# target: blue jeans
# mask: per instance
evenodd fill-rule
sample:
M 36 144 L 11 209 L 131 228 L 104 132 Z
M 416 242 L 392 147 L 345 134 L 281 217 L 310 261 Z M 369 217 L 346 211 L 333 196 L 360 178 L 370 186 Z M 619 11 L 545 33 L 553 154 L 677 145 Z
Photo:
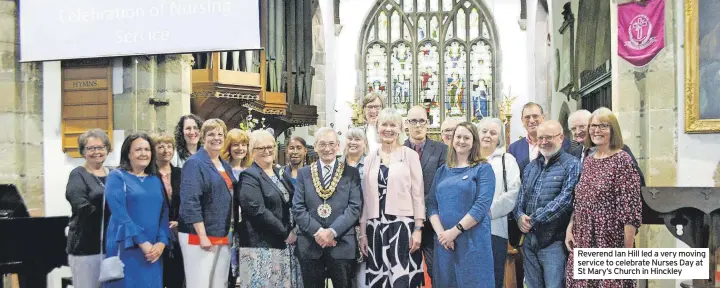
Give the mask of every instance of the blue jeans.
M 494 271 L 495 285 L 496 288 L 504 288 L 505 266 L 507 259 L 508 243 L 508 239 L 494 235 L 492 235 L 491 238 L 494 267 Z
M 525 277 L 525 282 L 529 288 L 561 288 L 565 287 L 565 270 L 567 258 L 567 254 L 563 241 L 557 241 L 546 247 L 541 249 L 537 245 L 538 241 L 534 233 L 526 234 L 522 248 L 524 257 L 523 262 Z

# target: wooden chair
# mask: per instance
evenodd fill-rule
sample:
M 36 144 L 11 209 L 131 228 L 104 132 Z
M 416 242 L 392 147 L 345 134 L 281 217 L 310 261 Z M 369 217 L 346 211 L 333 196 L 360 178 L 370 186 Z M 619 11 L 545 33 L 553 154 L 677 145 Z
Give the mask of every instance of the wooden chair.
M 523 279 L 524 277 L 522 253 L 517 249 L 508 244 L 508 251 L 506 263 L 505 268 L 505 288 L 524 288 L 524 283 Z

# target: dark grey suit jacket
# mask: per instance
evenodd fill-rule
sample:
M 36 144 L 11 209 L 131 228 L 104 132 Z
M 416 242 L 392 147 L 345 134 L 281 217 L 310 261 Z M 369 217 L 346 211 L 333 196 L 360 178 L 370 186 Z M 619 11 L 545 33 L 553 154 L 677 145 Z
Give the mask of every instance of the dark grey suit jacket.
M 441 167 L 446 164 L 448 150 L 448 146 L 446 144 L 426 138 L 426 141 L 422 151 L 421 166 L 423 175 L 424 189 L 424 195 L 427 196 L 430 191 L 434 181 L 436 171 Z M 435 233 L 428 220 L 423 227 L 423 238 L 422 245 L 433 245 L 433 237 Z M 412 149 L 411 142 L 408 138 L 403 145 Z
M 301 259 L 318 259 L 325 253 L 330 253 L 330 257 L 337 259 L 356 259 L 357 244 L 354 227 L 360 217 L 362 206 L 361 182 L 358 169 L 346 165 L 335 192 L 326 202 L 333 208 L 331 215 L 324 219 L 318 216 L 317 209 L 324 201 L 318 195 L 314 186 L 310 169 L 320 169 L 320 163 L 316 162 L 298 170 L 292 209 L 299 231 L 297 237 L 297 253 Z M 313 235 L 321 228 L 333 228 L 337 234 L 337 246 L 323 249 L 316 242 Z M 339 167 L 336 159 L 335 170 Z M 318 171 L 322 179 L 322 171 Z

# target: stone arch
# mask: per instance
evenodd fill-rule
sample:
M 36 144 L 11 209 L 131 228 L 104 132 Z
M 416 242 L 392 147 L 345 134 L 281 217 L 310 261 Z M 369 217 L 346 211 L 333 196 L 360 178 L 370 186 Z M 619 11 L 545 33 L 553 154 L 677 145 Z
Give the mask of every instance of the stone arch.
M 316 106 L 318 115 L 317 126 L 322 128 L 326 123 L 326 59 L 324 37 L 324 26 L 321 9 L 316 2 L 312 19 L 312 39 L 313 55 L 311 65 L 314 71 L 312 89 L 311 105 Z

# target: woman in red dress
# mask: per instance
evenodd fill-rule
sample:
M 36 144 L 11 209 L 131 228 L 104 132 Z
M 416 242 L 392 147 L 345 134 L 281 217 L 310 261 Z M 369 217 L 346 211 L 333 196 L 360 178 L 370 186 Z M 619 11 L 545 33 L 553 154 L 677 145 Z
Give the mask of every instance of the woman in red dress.
M 588 134 L 591 140 L 584 143 L 589 148 L 594 148 L 592 156 L 584 159 L 580 179 L 575 189 L 574 212 L 567 230 L 565 243 L 570 252 L 574 248 L 633 248 L 636 232 L 641 224 L 641 210 L 640 177 L 631 157 L 622 150 L 623 142 L 620 128 L 616 116 L 608 109 L 603 107 L 596 110 L 590 119 Z M 626 287 L 635 287 L 635 280 L 573 280 L 573 253 L 569 253 L 566 272 L 566 287 L 580 287 L 584 288 L 603 287 L 611 288 Z

